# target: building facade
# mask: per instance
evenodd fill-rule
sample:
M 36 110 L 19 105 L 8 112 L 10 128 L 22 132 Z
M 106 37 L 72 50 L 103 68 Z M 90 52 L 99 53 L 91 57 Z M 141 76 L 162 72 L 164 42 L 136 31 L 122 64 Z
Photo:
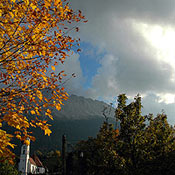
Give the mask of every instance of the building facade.
M 34 156 L 30 157 L 30 145 L 23 144 L 21 148 L 20 160 L 18 168 L 19 172 L 21 172 L 21 175 L 28 175 L 29 173 L 34 174 L 43 174 L 45 173 L 45 169 L 42 163 L 36 155 L 32 155 Z M 29 138 L 28 140 L 30 141 Z

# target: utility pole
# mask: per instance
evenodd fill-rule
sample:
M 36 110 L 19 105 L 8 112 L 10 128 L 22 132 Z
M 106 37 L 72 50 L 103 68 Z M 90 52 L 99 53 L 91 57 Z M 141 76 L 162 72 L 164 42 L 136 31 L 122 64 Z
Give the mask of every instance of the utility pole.
M 62 137 L 62 175 L 66 175 L 66 146 L 67 148 L 66 141 L 66 137 L 65 133 Z

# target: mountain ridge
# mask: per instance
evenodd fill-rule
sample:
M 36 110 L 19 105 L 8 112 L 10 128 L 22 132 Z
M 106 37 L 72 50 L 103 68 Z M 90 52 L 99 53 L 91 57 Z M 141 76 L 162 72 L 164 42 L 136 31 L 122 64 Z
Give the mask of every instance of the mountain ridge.
M 99 117 L 104 117 L 102 113 L 102 112 L 106 106 L 107 110 L 111 109 L 111 114 L 110 112 L 109 117 L 113 117 L 114 115 L 114 108 L 113 108 L 108 104 L 102 101 L 94 100 L 90 98 L 86 98 L 82 96 L 79 96 L 72 94 L 67 101 L 64 102 L 64 105 L 62 105 L 62 109 L 59 111 L 55 110 L 57 109 L 52 109 L 52 114 L 56 120 L 58 116 L 60 120 L 61 119 L 77 120 L 82 119 L 87 119 Z M 107 112 L 109 113 L 109 111 Z
M 109 118 L 108 122 L 113 123 L 115 123 L 114 114 L 115 110 L 109 105 L 104 102 L 87 98 L 80 96 L 75 95 L 71 95 L 67 101 L 66 100 L 60 111 L 56 111 L 58 110 L 51 108 L 49 109 L 53 112 L 52 113 L 54 120 L 49 120 L 47 124 L 51 124 L 50 128 L 52 131 L 51 135 L 49 137 L 44 135 L 43 131 L 42 131 L 38 128 L 32 128 L 33 135 L 35 136 L 36 140 L 36 141 L 31 143 L 31 151 L 32 153 L 36 151 L 36 150 L 40 150 L 43 152 L 48 151 L 52 149 L 56 149 L 61 150 L 61 146 L 62 134 L 66 134 L 68 142 L 71 144 L 73 144 L 81 140 L 85 140 L 86 139 L 90 136 L 95 138 L 102 124 L 105 120 L 105 118 L 102 111 L 106 108 L 106 114 Z M 20 145 L 15 152 L 19 155 L 20 151 Z M 15 139 L 16 144 L 19 145 L 21 144 L 16 140 Z M 40 118 L 45 117 L 46 119 L 46 116 L 43 116 Z M 109 113 L 110 111 L 113 111 L 109 114 Z

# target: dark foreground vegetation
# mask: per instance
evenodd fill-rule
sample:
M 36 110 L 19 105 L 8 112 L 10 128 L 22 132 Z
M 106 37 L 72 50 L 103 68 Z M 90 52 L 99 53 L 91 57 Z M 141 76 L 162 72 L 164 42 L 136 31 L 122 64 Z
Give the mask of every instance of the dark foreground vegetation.
M 118 97 L 118 106 L 116 110 L 115 116 L 117 124 L 117 127 L 115 127 L 111 124 L 106 121 L 102 125 L 98 134 L 96 138 L 89 138 L 88 140 L 79 142 L 76 146 L 74 153 L 70 153 L 68 168 L 70 172 L 69 174 L 100 175 L 148 175 L 152 174 L 157 175 L 168 175 L 175 174 L 175 132 L 174 128 L 168 123 L 166 114 L 163 113 L 159 114 L 155 117 L 151 114 L 143 116 L 141 112 L 142 105 L 141 104 L 141 97 L 136 96 L 133 102 L 127 105 L 127 97 L 123 94 Z M 83 157 L 78 156 L 80 152 L 83 152 Z
M 142 105 L 141 104 L 141 97 L 137 96 L 135 97 L 134 101 L 129 104 L 127 102 L 127 97 L 123 94 L 118 96 L 118 106 L 115 113 L 116 126 L 108 122 L 107 112 L 104 110 L 105 121 L 102 125 L 96 137 L 90 137 L 86 140 L 82 140 L 69 150 L 66 155 L 66 164 L 62 165 L 62 158 L 59 151 L 51 151 L 46 153 L 36 152 L 45 166 L 48 170 L 49 174 L 57 173 L 58 174 L 63 174 L 62 171 L 64 167 L 64 175 L 151 175 L 149 174 L 158 175 L 171 175 L 175 174 L 175 128 L 169 124 L 165 113 L 158 114 L 156 117 L 151 114 L 143 116 L 141 112 Z M 0 170 L 0 174 L 1 174 L 9 169 L 9 175 L 17 175 L 16 170 L 12 171 L 16 168 L 7 164 L 3 166 L 1 163 Z

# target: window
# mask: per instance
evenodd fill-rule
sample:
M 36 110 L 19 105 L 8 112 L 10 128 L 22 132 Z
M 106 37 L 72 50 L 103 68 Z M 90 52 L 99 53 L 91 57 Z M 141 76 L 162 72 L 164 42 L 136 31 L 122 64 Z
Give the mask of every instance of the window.
M 22 154 L 25 154 L 26 152 L 25 153 L 26 147 L 24 144 L 22 148 L 23 148 L 23 150 Z

